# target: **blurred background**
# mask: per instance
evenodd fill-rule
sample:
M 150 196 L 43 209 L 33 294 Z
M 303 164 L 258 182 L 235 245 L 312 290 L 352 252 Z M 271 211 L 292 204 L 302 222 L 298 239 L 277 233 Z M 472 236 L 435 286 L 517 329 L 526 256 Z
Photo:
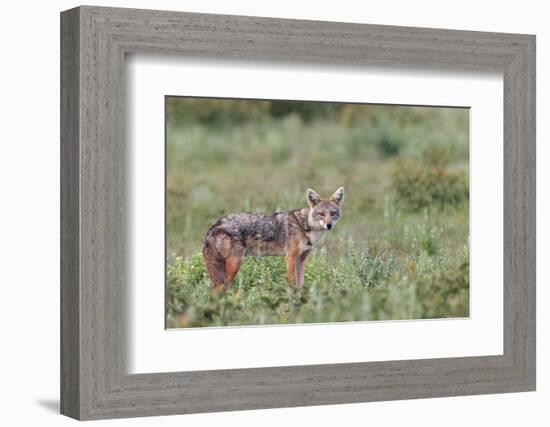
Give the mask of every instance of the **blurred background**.
M 174 325 L 189 323 L 189 289 L 208 286 L 201 270 L 194 285 L 190 283 L 190 269 L 201 269 L 199 255 L 206 230 L 220 217 L 228 213 L 282 211 L 306 206 L 306 188 L 312 188 L 327 198 L 340 186 L 346 187 L 342 218 L 335 229 L 316 250 L 317 258 L 306 264 L 306 278 L 314 276 L 313 265 L 316 261 L 317 280 L 322 286 L 349 284 L 348 289 L 371 289 L 363 297 L 372 302 L 375 288 L 388 299 L 399 295 L 395 301 L 379 302 L 379 308 L 356 309 L 353 319 L 402 318 L 459 316 L 468 315 L 468 214 L 469 110 L 464 108 L 422 107 L 312 102 L 166 97 L 167 199 L 166 230 L 169 300 L 169 321 Z M 243 268 L 235 285 L 250 292 L 255 283 L 277 281 L 277 277 L 258 277 L 264 269 L 254 263 L 275 263 L 271 267 L 278 271 L 281 267 L 278 260 L 251 260 Z M 443 283 L 447 280 L 459 288 L 426 305 L 418 290 L 433 291 L 432 281 Z M 269 316 L 245 320 L 255 324 L 269 322 Z M 297 320 L 286 313 L 281 322 Z M 326 313 L 307 321 L 315 321 L 325 319 Z M 273 283 L 263 289 L 274 289 Z

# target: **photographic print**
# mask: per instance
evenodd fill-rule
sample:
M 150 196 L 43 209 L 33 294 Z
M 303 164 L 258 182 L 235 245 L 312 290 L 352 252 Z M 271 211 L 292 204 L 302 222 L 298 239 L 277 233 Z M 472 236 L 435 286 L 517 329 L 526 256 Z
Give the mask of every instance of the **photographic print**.
M 469 317 L 469 108 L 385 105 L 305 101 L 165 97 L 166 145 L 166 328 L 265 325 Z

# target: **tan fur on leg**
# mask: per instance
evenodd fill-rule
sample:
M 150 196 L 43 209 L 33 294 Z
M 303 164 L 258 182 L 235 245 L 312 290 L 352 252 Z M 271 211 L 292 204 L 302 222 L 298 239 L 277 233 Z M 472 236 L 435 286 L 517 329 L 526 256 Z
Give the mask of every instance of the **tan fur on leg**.
M 236 256 L 230 256 L 225 262 L 225 285 L 227 289 L 231 288 L 232 282 L 235 276 L 238 272 L 240 268 L 242 261 L 242 257 Z
M 310 251 L 307 251 L 303 253 L 296 259 L 296 286 L 299 287 L 303 287 L 304 283 L 305 267 L 305 261 Z
M 287 271 L 287 278 L 291 283 L 295 283 L 295 279 L 296 277 L 295 275 L 296 257 L 290 254 L 285 257 L 286 261 Z

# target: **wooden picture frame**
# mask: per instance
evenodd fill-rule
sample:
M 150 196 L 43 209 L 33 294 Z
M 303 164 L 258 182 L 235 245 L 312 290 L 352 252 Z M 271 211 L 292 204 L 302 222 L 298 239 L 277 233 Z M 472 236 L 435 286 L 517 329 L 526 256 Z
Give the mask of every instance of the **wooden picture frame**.
M 525 35 L 247 17 L 82 6 L 61 13 L 61 412 L 78 420 L 301 406 L 535 390 L 535 36 Z M 126 374 L 125 284 L 127 275 L 125 207 L 126 170 L 124 116 L 124 62 L 126 53 L 176 54 L 197 57 L 234 58 L 348 65 L 373 65 L 419 67 L 453 70 L 483 70 L 503 72 L 504 91 L 504 260 L 503 355 L 415 360 L 145 374 Z

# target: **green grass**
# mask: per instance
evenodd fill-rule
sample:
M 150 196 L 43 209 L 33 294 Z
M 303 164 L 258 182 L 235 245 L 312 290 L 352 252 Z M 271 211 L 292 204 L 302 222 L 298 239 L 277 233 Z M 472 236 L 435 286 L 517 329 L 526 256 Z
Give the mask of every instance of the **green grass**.
M 468 114 L 466 110 L 415 107 L 357 106 L 338 108 L 324 106 L 318 117 L 310 107 L 286 115 L 288 104 L 276 109 L 263 102 L 256 110 L 251 102 L 235 110 L 225 105 L 220 111 L 210 108 L 192 109 L 197 100 L 180 100 L 169 108 L 167 135 L 167 327 L 239 325 L 468 316 Z M 230 291 L 220 292 L 211 289 L 199 254 L 206 229 L 221 216 L 233 212 L 286 210 L 305 206 L 305 190 L 311 186 L 326 198 L 342 184 L 346 190 L 342 219 L 307 260 L 304 289 L 296 289 L 286 282 L 283 259 L 279 257 L 247 258 Z M 195 118 L 190 111 L 198 111 L 202 116 Z M 232 120 L 223 120 L 231 110 Z M 269 116 L 270 107 L 277 115 Z
M 369 320 L 462 317 L 468 315 L 468 278 L 469 268 L 467 252 L 453 260 L 442 255 L 434 257 L 423 250 L 407 258 L 404 264 L 397 262 L 392 252 L 374 255 L 365 248 L 360 254 L 351 248 L 347 254 L 337 259 L 330 258 L 325 250 L 320 250 L 307 261 L 305 277 L 305 287 L 298 289 L 286 282 L 284 261 L 279 257 L 247 258 L 231 290 L 211 289 L 199 253 L 185 259 L 179 257 L 168 267 L 168 324 L 172 327 L 220 326 L 235 325 L 305 323 Z

